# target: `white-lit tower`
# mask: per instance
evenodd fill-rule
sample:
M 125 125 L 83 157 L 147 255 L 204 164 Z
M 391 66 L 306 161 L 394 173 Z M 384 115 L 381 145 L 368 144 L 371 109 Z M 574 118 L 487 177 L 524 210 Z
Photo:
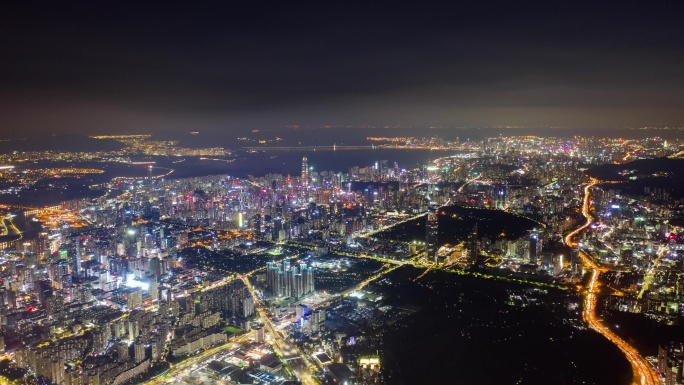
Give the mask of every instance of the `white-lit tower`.
M 308 161 L 307 157 L 303 157 L 302 160 L 301 182 L 302 190 L 302 197 L 304 201 L 308 200 L 309 186 L 309 172 Z

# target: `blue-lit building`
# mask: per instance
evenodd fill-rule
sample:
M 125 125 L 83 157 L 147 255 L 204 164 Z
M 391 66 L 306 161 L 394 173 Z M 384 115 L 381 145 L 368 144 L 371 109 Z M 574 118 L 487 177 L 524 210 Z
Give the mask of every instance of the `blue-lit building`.
M 438 262 L 437 258 L 438 242 L 438 206 L 430 206 L 426 218 L 426 260 L 433 262 Z

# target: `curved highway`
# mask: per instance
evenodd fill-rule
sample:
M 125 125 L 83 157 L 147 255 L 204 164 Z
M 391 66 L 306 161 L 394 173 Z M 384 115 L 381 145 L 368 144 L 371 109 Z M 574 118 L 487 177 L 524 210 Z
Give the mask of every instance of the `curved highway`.
M 632 367 L 633 373 L 633 385 L 658 385 L 660 384 L 657 374 L 646 360 L 640 355 L 638 351 L 604 325 L 595 314 L 598 289 L 598 276 L 607 269 L 601 267 L 590 257 L 581 250 L 579 254 L 583 260 L 590 268 L 592 276 L 590 281 L 584 292 L 584 304 L 583 317 L 590 327 L 600 333 L 618 347 L 625 355 Z M 600 182 L 592 177 L 590 184 L 585 185 L 582 212 L 586 220 L 585 224 L 566 235 L 565 242 L 569 247 L 575 245 L 573 238 L 583 230 L 590 226 L 593 221 L 590 211 L 590 189 Z

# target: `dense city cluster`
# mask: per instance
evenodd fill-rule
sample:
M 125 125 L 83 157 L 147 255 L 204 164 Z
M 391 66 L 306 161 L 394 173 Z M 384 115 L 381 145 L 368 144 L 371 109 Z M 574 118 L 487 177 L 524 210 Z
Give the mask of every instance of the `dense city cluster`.
M 637 313 L 667 325 L 678 324 L 684 315 L 684 296 L 680 287 L 684 262 L 684 192 L 673 181 L 679 174 L 683 143 L 653 138 L 638 141 L 608 138 L 497 137 L 476 141 L 448 141 L 437 138 L 367 138 L 371 142 L 411 148 L 439 147 L 450 152 L 415 168 L 384 160 L 343 170 L 315 170 L 306 155 L 301 158 L 301 173 L 237 177 L 224 174 L 173 179 L 172 167 L 157 175 L 150 157 L 215 156 L 230 162 L 239 152 L 213 148 L 181 150 L 175 142 L 153 141 L 146 135 L 97 137 L 121 142 L 125 149 L 96 155 L 102 162 L 150 162 L 146 173 L 103 181 L 90 187 L 102 193 L 94 199 L 73 199 L 47 207 L 30 204 L 2 206 L 0 270 L 0 350 L 4 354 L 0 374 L 20 382 L 48 382 L 60 385 L 189 382 L 240 384 L 332 383 L 382 384 L 396 371 L 384 370 L 386 338 L 420 310 L 401 305 L 399 287 L 414 285 L 443 292 L 445 283 L 425 281 L 436 270 L 443 279 L 490 279 L 534 289 L 507 289 L 507 298 L 495 300 L 514 308 L 535 307 L 547 294 L 554 304 L 546 306 L 566 318 L 558 322 L 578 330 L 595 329 L 619 346 L 648 385 L 658 376 L 668 385 L 682 382 L 684 355 L 680 340 L 661 345 L 659 358 L 645 361 L 617 330 L 594 319 L 598 310 Z M 78 155 L 4 154 L 0 177 L 9 194 L 56 174 L 74 176 L 102 171 L 82 167 L 26 169 L 31 161 L 64 161 Z M 393 273 L 416 268 L 410 280 Z M 478 332 L 464 325 L 461 337 Z M 515 328 L 505 322 L 491 328 Z M 22 172 L 13 168 L 12 162 L 22 163 Z

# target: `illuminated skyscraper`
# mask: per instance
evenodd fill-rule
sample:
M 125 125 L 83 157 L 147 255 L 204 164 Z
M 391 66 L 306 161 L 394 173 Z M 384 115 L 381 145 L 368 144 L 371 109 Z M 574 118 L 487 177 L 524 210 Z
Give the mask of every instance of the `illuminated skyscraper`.
M 302 198 L 306 200 L 308 198 L 309 176 L 309 172 L 308 161 L 307 157 L 303 157 L 302 160 L 301 184 L 302 188 Z
M 72 274 L 73 276 L 80 277 L 81 271 L 81 252 L 80 237 L 76 235 L 73 239 L 75 246 L 75 255 L 73 259 L 73 268 L 74 272 Z
M 297 299 L 311 293 L 315 290 L 314 284 L 315 280 L 313 268 L 309 267 L 304 263 L 296 265 L 292 265 L 287 261 L 280 264 L 276 264 L 272 262 L 268 262 L 266 271 L 267 275 L 267 291 L 276 297 L 292 297 Z
M 471 263 L 476 264 L 479 253 L 478 229 L 477 223 L 473 228 L 470 235 L 469 244 L 469 259 Z
M 541 251 L 540 233 L 536 230 L 532 230 L 530 235 L 529 242 L 529 262 L 535 265 L 538 261 L 538 256 Z
M 261 230 L 262 220 L 261 215 L 262 214 L 258 213 L 253 216 L 253 221 L 255 237 L 258 239 L 262 238 L 261 237 Z
M 505 209 L 506 205 L 506 185 L 502 185 L 504 186 L 499 186 L 497 189 L 497 195 L 495 205 L 497 209 Z
M 684 344 L 672 342 L 668 345 L 664 346 L 659 346 L 658 353 L 658 370 L 665 385 L 672 385 L 681 384 L 684 370 Z
M 437 262 L 438 238 L 438 206 L 430 206 L 426 218 L 426 260 L 433 262 Z

